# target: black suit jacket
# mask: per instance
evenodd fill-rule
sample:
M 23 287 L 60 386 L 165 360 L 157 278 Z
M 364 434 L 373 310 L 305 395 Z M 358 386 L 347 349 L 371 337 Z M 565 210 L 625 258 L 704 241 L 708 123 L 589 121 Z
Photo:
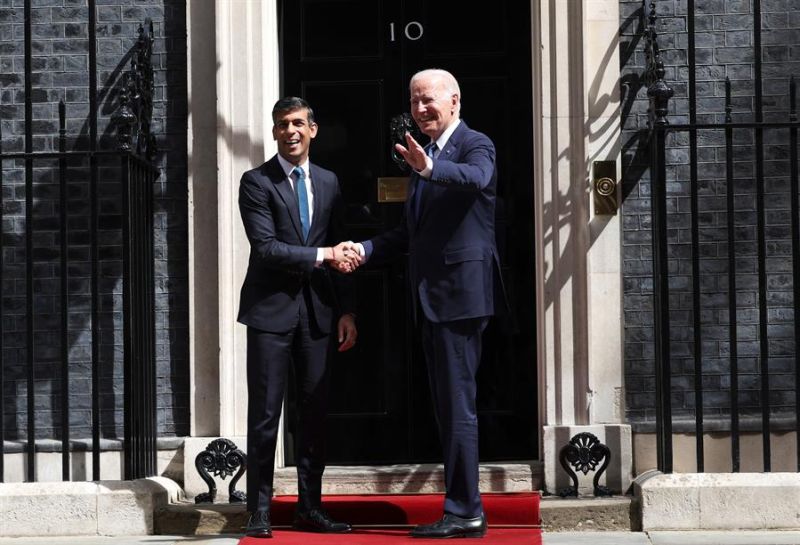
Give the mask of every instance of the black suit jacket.
M 239 205 L 244 226 L 251 248 L 248 269 L 241 291 L 238 321 L 248 326 L 267 332 L 280 333 L 289 331 L 297 322 L 299 307 L 307 298 L 317 326 L 324 333 L 331 332 L 338 315 L 354 311 L 352 280 L 326 266 L 315 267 L 318 247 L 332 246 L 347 239 L 343 223 L 343 205 L 337 176 L 332 172 L 310 162 L 309 170 L 314 197 L 312 223 L 307 241 L 303 242 L 297 199 L 291 185 L 276 156 L 264 164 L 243 174 L 240 184 Z
M 404 208 L 405 216 L 398 226 L 366 242 L 365 247 L 370 261 L 380 262 L 407 252 L 412 286 L 426 318 L 432 322 L 445 322 L 486 316 L 505 312 L 507 303 L 501 277 L 495 234 L 496 170 L 494 145 L 486 135 L 471 129 L 462 121 L 433 162 L 432 173 L 423 191 L 418 216 L 411 206 L 421 183 L 419 175 L 413 172 L 410 178 L 409 197 Z

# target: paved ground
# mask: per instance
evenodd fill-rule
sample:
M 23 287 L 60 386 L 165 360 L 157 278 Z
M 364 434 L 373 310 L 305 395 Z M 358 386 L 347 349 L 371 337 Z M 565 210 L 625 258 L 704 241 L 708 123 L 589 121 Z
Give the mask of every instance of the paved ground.
M 719 532 L 697 531 L 693 532 L 655 532 L 647 533 L 625 532 L 579 532 L 545 533 L 543 537 L 543 545 L 800 545 L 800 531 L 741 531 Z M 145 536 L 143 537 L 65 537 L 19 538 L 0 538 L 0 545 L 237 545 L 240 536 Z

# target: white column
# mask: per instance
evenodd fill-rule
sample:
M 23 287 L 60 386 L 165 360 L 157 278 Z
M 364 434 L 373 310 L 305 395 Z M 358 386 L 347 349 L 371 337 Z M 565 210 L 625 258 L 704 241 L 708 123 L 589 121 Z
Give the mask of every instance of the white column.
M 238 208 L 238 187 L 242 172 L 261 164 L 276 152 L 271 133 L 271 107 L 279 97 L 277 0 L 206 0 L 187 2 L 190 111 L 189 130 L 190 330 L 191 436 L 185 443 L 185 491 L 191 496 L 205 489 L 193 466 L 195 455 L 217 436 L 231 439 L 246 451 L 247 407 L 246 364 L 246 328 L 236 322 L 240 290 L 247 266 L 249 247 L 242 225 Z M 277 465 L 283 465 L 283 446 L 279 440 L 276 456 Z M 246 485 L 243 479 L 238 486 L 241 491 Z
M 565 484 L 558 459 L 559 451 L 574 434 L 585 431 L 595 434 L 614 451 L 606 482 L 614 489 L 625 489 L 630 480 L 630 429 L 624 426 L 622 336 L 621 275 L 619 216 L 594 216 L 590 179 L 594 160 L 615 160 L 619 171 L 619 115 L 618 6 L 616 0 L 545 0 L 532 3 L 534 42 L 534 81 L 539 82 L 534 94 L 535 181 L 537 252 L 538 327 L 540 382 L 540 417 L 545 430 L 542 443 L 546 488 L 554 493 Z
M 542 416 L 545 424 L 588 424 L 588 331 L 587 262 L 589 209 L 587 143 L 584 121 L 583 9 L 581 0 L 549 1 L 532 3 L 542 47 L 533 47 L 535 57 L 534 80 L 541 82 L 535 110 L 536 195 L 537 269 L 540 284 L 538 313 L 540 360 L 544 382 Z
M 593 424 L 619 423 L 624 421 L 623 315 L 622 306 L 621 210 L 614 216 L 595 215 L 592 210 L 589 223 L 588 278 L 589 349 L 588 354 L 589 421 Z M 584 59 L 586 114 L 584 122 L 589 164 L 598 160 L 615 160 L 617 165 L 617 181 L 621 180 L 620 118 L 619 19 L 619 2 L 606 0 L 586 0 L 584 21 L 585 53 Z M 618 186 L 617 199 L 621 200 L 621 188 Z
M 219 315 L 217 291 L 219 280 L 218 269 L 217 218 L 216 65 L 214 4 L 209 2 L 187 2 L 188 92 L 189 107 L 188 126 L 188 198 L 189 280 L 190 391 L 190 434 L 198 438 L 219 435 L 220 398 L 219 393 Z
M 246 434 L 246 328 L 236 322 L 240 288 L 246 271 L 249 248 L 238 211 L 238 186 L 243 172 L 260 164 L 274 153 L 270 118 L 272 105 L 278 97 L 277 1 L 216 0 L 217 73 L 216 77 L 218 93 L 217 111 L 219 282 L 219 322 L 220 340 L 219 363 L 220 387 L 220 433 L 224 436 L 241 436 Z

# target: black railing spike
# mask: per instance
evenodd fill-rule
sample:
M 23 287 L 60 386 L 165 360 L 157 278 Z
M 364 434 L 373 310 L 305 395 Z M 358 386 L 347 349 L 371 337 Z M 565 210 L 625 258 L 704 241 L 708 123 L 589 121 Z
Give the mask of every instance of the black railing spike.
M 732 123 L 732 114 L 731 81 L 729 77 L 726 77 L 725 84 L 725 123 Z
M 790 78 L 789 88 L 790 100 L 790 121 L 797 121 L 797 111 L 796 98 L 797 92 L 796 80 L 793 74 Z
M 59 135 L 62 139 L 66 133 L 66 108 L 65 103 L 63 99 L 59 100 Z

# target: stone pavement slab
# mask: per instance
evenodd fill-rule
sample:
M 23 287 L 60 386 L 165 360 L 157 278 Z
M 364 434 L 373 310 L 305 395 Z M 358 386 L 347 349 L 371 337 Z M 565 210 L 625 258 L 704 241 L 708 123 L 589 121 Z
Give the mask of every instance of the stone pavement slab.
M 774 531 L 741 530 L 737 531 L 657 531 L 649 532 L 650 542 L 654 545 L 800 545 L 800 531 Z
M 638 532 L 601 531 L 603 532 L 557 532 L 555 533 L 543 532 L 543 545 L 650 545 L 650 542 L 646 534 Z
M 800 545 L 800 531 L 678 531 L 634 532 L 601 531 L 603 532 L 543 532 L 543 545 Z M 0 545 L 237 545 L 242 535 L 227 535 L 210 536 L 169 536 L 165 535 L 108 537 L 104 536 L 40 537 L 0 538 Z
M 237 545 L 242 535 L 233 536 L 229 535 L 207 536 L 177 536 L 151 535 L 149 536 L 117 536 L 111 537 L 103 536 L 45 537 L 38 537 L 0 538 L 0 545 Z

